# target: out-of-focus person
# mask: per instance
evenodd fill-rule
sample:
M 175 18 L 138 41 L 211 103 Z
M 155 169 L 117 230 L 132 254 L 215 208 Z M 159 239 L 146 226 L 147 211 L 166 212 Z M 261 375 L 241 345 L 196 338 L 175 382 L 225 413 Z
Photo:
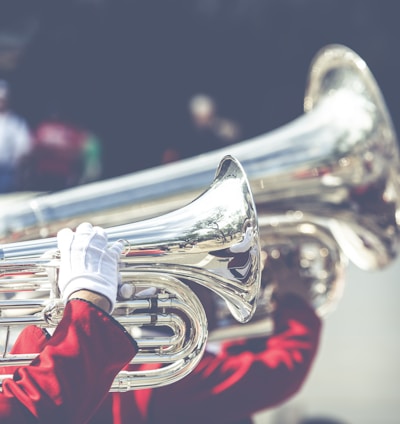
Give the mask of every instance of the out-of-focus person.
M 188 134 L 192 134 L 189 140 L 179 140 L 165 149 L 161 159 L 161 163 L 167 163 L 193 156 L 193 155 L 217 149 L 240 141 L 241 135 L 241 129 L 239 124 L 232 119 L 221 116 L 215 100 L 209 95 L 201 93 L 195 95 L 190 98 L 188 106 Z
M 102 169 L 102 152 L 100 140 L 94 133 L 74 123 L 56 116 L 52 117 L 39 123 L 33 131 L 33 148 L 26 162 L 24 184 L 25 190 L 44 191 L 56 191 L 95 181 L 101 177 Z
M 32 138 L 29 126 L 23 118 L 10 109 L 10 87 L 8 82 L 4 80 L 0 80 L 0 193 L 7 193 L 15 191 L 20 188 L 20 173 L 23 160 L 30 152 L 32 148 Z

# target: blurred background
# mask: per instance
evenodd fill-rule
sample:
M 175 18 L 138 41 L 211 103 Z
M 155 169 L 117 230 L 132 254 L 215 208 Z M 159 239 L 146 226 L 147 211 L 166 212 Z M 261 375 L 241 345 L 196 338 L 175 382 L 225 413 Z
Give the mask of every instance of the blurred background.
M 355 50 L 368 64 L 384 95 L 396 129 L 400 129 L 400 60 L 398 51 L 400 3 L 390 0 L 202 0 L 139 1 L 134 0 L 0 0 L 0 78 L 3 82 L 4 106 L 17 117 L 16 126 L 26 128 L 29 135 L 24 142 L 20 131 L 20 152 L 7 153 L 7 143 L 0 140 L 0 163 L 18 166 L 13 182 L 2 191 L 52 191 L 125 174 L 225 146 L 270 131 L 291 121 L 303 113 L 303 98 L 310 62 L 319 49 L 330 43 L 343 44 Z M 256 417 L 258 423 L 279 423 L 298 424 L 303 417 L 327 417 L 343 424 L 395 424 L 400 422 L 400 347 L 398 302 L 400 291 L 397 281 L 400 265 L 399 261 L 384 271 L 366 273 L 350 266 L 346 278 L 347 284 L 343 299 L 334 313 L 326 319 L 321 348 L 311 374 L 302 391 L 290 402 Z

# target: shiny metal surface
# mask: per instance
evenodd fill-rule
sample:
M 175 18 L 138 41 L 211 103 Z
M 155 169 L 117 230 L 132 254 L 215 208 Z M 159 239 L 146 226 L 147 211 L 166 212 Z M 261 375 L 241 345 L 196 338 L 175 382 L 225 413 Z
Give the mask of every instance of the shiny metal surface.
M 4 242 L 53 234 L 64 225 L 74 227 L 84 219 L 103 226 L 111 226 L 148 218 L 180 207 L 190 199 L 199 194 L 210 178 L 215 165 L 221 156 L 228 153 L 238 158 L 247 174 L 257 207 L 264 252 L 277 251 L 280 258 L 286 257 L 286 252 L 299 251 L 301 255 L 294 271 L 303 282 L 310 285 L 310 295 L 316 308 L 320 312 L 330 309 L 340 296 L 343 284 L 343 269 L 348 259 L 361 269 L 374 270 L 384 268 L 397 257 L 399 246 L 399 155 L 396 135 L 381 92 L 366 63 L 352 49 L 339 45 L 330 45 L 318 52 L 311 64 L 304 102 L 304 115 L 274 131 L 237 144 L 192 158 L 128 175 L 48 195 L 41 195 L 15 205 L 10 213 L 4 213 L 0 220 Z M 337 262 L 315 257 L 314 262 L 326 267 L 316 278 L 309 278 L 303 267 L 305 251 L 302 245 L 309 246 L 312 238 L 315 247 L 321 242 L 329 252 L 324 258 L 336 258 Z M 265 264 L 264 277 L 275 273 L 273 261 Z M 263 291 L 259 300 L 262 304 L 272 293 Z M 302 228 L 314 228 L 305 239 Z M 327 301 L 325 307 L 320 299 Z
M 348 262 L 328 229 L 314 224 L 287 218 L 285 223 L 278 217 L 275 224 L 273 218 L 264 216 L 259 220 L 261 235 L 261 244 L 263 269 L 261 281 L 261 288 L 257 302 L 257 308 L 253 317 L 246 325 L 238 325 L 221 302 L 220 298 L 213 296 L 216 314 L 216 327 L 210 331 L 208 341 L 213 342 L 219 342 L 243 338 L 247 339 L 263 337 L 274 332 L 272 315 L 275 309 L 275 295 L 279 290 L 280 282 L 284 280 L 294 286 L 300 284 L 308 295 L 308 299 L 319 317 L 325 318 L 336 309 L 345 289 L 345 272 Z
M 89 220 L 94 224 L 111 226 L 156 216 L 182 206 L 205 188 L 220 158 L 229 153 L 240 160 L 250 181 L 259 215 L 275 215 L 300 214 L 304 220 L 329 227 L 348 258 L 361 269 L 379 269 L 391 262 L 397 256 L 399 241 L 399 157 L 396 135 L 383 98 L 374 78 L 363 60 L 352 49 L 339 45 L 330 45 L 318 52 L 311 65 L 304 102 L 305 114 L 281 128 L 267 134 L 203 155 L 124 176 L 79 187 L 48 195 L 39 195 L 28 201 L 20 202 L 0 217 L 2 240 L 5 244 L 14 240 L 29 239 L 52 235 L 63 226 L 75 226 L 83 220 Z
M 194 369 L 203 355 L 208 336 L 207 319 L 201 302 L 187 286 L 174 277 L 157 274 L 130 272 L 123 274 L 123 283 L 134 285 L 137 291 L 150 284 L 159 290 L 148 299 L 135 296 L 128 300 L 118 302 L 113 315 L 135 338 L 140 349 L 130 364 L 155 363 L 162 363 L 162 368 L 150 371 L 121 371 L 115 379 L 110 390 L 121 392 L 143 388 L 158 387 L 170 384 L 184 377 Z M 0 301 L 0 327 L 6 330 L 6 337 L 16 337 L 15 332 L 19 332 L 24 325 L 33 324 L 47 328 L 56 325 L 63 309 L 61 304 L 51 302 L 48 297 L 23 300 L 14 299 Z M 3 366 L 28 364 L 37 354 L 9 354 L 6 340 L 2 346 L 3 352 L 0 363 Z M 136 337 L 134 328 L 147 328 L 162 328 L 164 333 L 159 336 L 155 335 L 150 339 Z M 0 375 L 0 385 L 5 378 L 12 378 L 12 375 Z M 51 315 L 56 318 L 53 322 Z M 47 295 L 44 289 L 43 296 Z
M 213 181 L 207 190 L 186 206 L 156 218 L 106 229 L 110 243 L 120 239 L 125 240 L 126 248 L 120 262 L 122 281 L 114 313 L 117 319 L 128 328 L 142 326 L 161 327 L 173 329 L 171 337 L 161 336 L 159 340 L 138 339 L 140 350 L 133 363 L 141 362 L 171 363 L 158 371 L 153 370 L 148 374 L 124 372 L 114 382 L 113 390 L 122 391 L 169 384 L 186 375 L 196 366 L 204 350 L 204 345 L 207 338 L 207 321 L 202 305 L 196 296 L 182 280 L 189 280 L 204 286 L 223 298 L 235 319 L 243 323 L 248 321 L 254 313 L 260 286 L 261 274 L 259 230 L 255 207 L 248 180 L 239 162 L 231 156 L 226 156 L 221 161 Z M 56 272 L 59 266 L 56 238 L 48 238 L 7 244 L 0 247 L 0 291 L 8 297 L 0 302 L 0 327 L 12 328 L 30 323 L 45 326 L 56 326 L 64 309 L 58 300 L 58 293 Z M 12 357 L 5 352 L 0 360 L 1 365 L 18 364 L 21 359 Z

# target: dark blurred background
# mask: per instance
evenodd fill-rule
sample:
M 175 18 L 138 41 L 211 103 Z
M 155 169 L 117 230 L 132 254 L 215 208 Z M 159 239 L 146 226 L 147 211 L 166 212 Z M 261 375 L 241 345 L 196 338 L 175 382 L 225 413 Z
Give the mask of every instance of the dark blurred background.
M 398 1 L 385 0 L 176 0 L 164 1 L 112 0 L 0 0 L 0 76 L 11 81 L 13 108 L 34 126 L 54 111 L 98 134 L 104 148 L 103 179 L 159 164 L 166 147 L 176 146 L 187 156 L 216 147 L 212 142 L 196 142 L 195 131 L 189 119 L 188 106 L 190 99 L 198 93 L 205 93 L 214 99 L 220 115 L 234 121 L 239 127 L 242 140 L 278 127 L 303 114 L 302 104 L 308 70 L 312 58 L 320 48 L 330 43 L 342 43 L 353 49 L 366 61 L 379 83 L 391 112 L 396 128 L 400 126 L 399 118 L 400 104 L 398 79 L 400 64 L 397 45 L 400 33 Z

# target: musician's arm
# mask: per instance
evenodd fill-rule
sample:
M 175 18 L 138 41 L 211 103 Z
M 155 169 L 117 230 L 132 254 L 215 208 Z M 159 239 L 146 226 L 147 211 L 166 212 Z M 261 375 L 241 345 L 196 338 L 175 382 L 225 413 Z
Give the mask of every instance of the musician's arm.
M 281 302 L 274 321 L 278 332 L 272 337 L 226 344 L 223 350 L 217 355 L 206 354 L 196 369 L 187 377 L 174 385 L 174 391 L 162 388 L 152 392 L 149 404 L 149 415 L 156 423 L 165 414 L 176 423 L 233 422 L 242 418 L 247 418 L 259 411 L 280 404 L 296 393 L 305 381 L 317 351 L 321 327 L 321 321 L 305 301 L 295 296 L 286 296 Z
M 2 423 L 63 423 L 76 424 L 86 422 L 95 411 L 106 395 L 116 374 L 127 364 L 137 351 L 136 343 L 112 317 L 85 300 L 74 299 L 67 303 L 62 320 L 38 357 L 30 365 L 17 368 L 13 378 L 4 380 L 3 391 L 0 395 L 0 417 Z

